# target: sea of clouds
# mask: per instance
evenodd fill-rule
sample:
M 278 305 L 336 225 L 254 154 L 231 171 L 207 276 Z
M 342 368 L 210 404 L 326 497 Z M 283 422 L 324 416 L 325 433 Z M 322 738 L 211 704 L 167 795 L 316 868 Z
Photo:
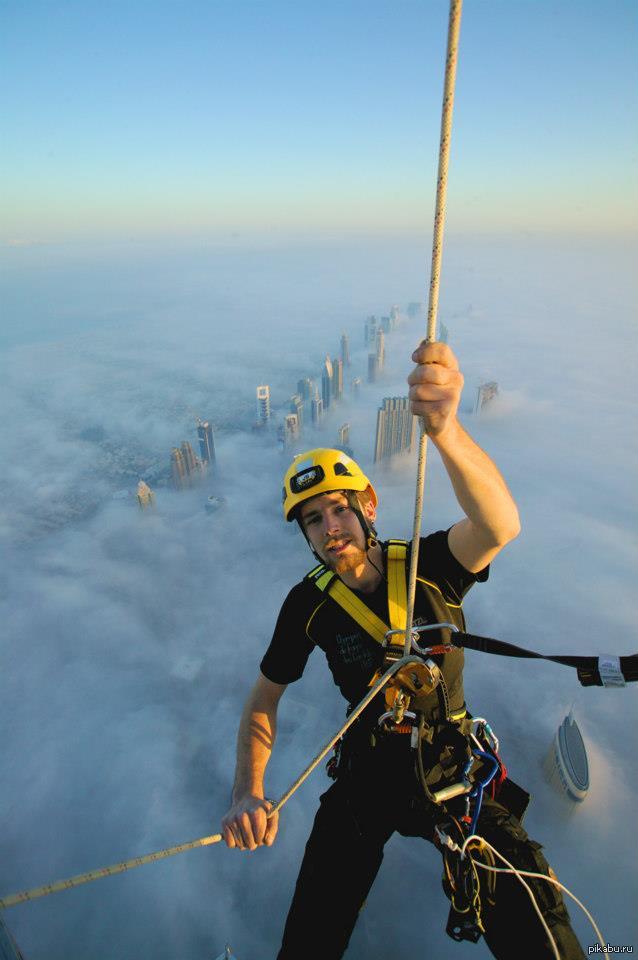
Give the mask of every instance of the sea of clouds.
M 278 417 L 301 376 L 316 375 L 326 353 L 336 356 L 342 330 L 350 334 L 354 374 L 366 377 L 363 320 L 427 296 L 428 241 L 422 237 L 301 239 L 231 237 L 194 243 L 12 248 L 4 254 L 4 301 L 8 309 L 2 343 L 3 471 L 0 525 L 2 552 L 0 894 L 7 894 L 214 832 L 229 803 L 238 716 L 286 592 L 313 564 L 301 535 L 281 520 L 280 489 L 287 460 L 271 438 L 251 433 L 256 384 L 269 383 Z M 500 466 L 520 506 L 523 534 L 495 561 L 488 583 L 474 588 L 465 603 L 470 629 L 549 653 L 634 653 L 638 647 L 635 622 L 636 520 L 635 249 L 623 241 L 519 237 L 449 237 L 445 255 L 440 312 L 466 376 L 463 421 Z M 511 775 L 534 794 L 526 829 L 544 844 L 555 873 L 590 907 L 609 943 L 636 944 L 635 746 L 636 690 L 581 689 L 574 672 L 561 666 L 467 654 L 466 693 L 472 712 L 487 715 L 498 732 Z M 329 781 L 318 771 L 286 805 L 275 847 L 244 855 L 217 845 L 8 910 L 5 919 L 28 960 L 170 960 L 213 960 L 228 940 L 240 960 L 274 957 L 317 798 Z M 423 841 L 393 838 L 347 954 L 353 960 L 400 956 L 487 957 L 486 945 L 452 945 L 444 932 L 448 906 L 441 890 L 439 855 Z M 333 445 L 340 422 L 350 421 L 353 452 L 379 488 L 381 536 L 410 537 L 416 456 L 383 470 L 372 464 L 376 410 L 383 396 L 405 394 L 411 352 L 424 331 L 407 321 L 388 339 L 385 377 L 327 419 L 323 432 L 305 434 L 308 445 Z M 267 783 L 272 796 L 280 795 L 342 720 L 343 706 L 320 654 L 314 654 L 304 678 L 287 691 Z M 118 474 L 117 451 L 140 467 L 167 461 L 171 446 L 195 438 L 194 417 L 210 418 L 216 430 L 218 468 L 202 488 L 181 492 L 158 486 L 156 511 L 143 514 L 130 496 L 137 480 Z M 558 724 L 572 706 L 590 751 L 591 789 L 584 803 L 574 810 L 543 780 L 541 764 Z M 429 454 L 424 532 L 451 525 L 460 514 L 435 451 Z M 500 395 L 480 418 L 467 413 L 477 383 L 494 379 Z M 583 945 L 595 940 L 575 906 L 571 913 Z M 209 493 L 227 500 L 212 517 L 202 506 Z

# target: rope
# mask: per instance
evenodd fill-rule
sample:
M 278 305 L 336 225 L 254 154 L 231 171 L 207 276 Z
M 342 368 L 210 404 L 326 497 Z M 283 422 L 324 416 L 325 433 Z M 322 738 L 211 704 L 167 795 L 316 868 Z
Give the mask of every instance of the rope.
M 436 332 L 441 263 L 446 207 L 447 182 L 458 47 L 462 6 L 462 0 L 450 0 L 450 7 L 444 90 L 443 99 L 433 240 L 426 339 L 429 343 L 436 339 Z M 408 655 L 411 645 L 411 634 L 414 610 L 419 541 L 420 536 L 427 452 L 427 435 L 421 418 L 414 519 L 408 589 L 407 619 L 404 648 L 404 656 Z
M 23 891 L 0 899 L 0 910 L 5 908 L 79 886 L 105 877 L 110 876 L 193 849 L 219 843 L 222 839 L 222 834 L 214 834 L 135 858 L 38 887 Z M 338 731 L 269 811 L 268 819 L 278 812 L 325 757 L 334 745 L 358 718 L 362 712 L 398 670 L 410 663 L 422 663 L 422 658 L 415 656 L 409 656 L 394 662 L 351 713 Z

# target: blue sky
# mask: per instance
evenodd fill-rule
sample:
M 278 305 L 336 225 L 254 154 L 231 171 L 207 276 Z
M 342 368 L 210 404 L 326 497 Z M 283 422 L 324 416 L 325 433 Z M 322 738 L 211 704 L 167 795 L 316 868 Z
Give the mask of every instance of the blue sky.
M 431 223 L 448 6 L 445 0 L 299 3 L 285 2 L 57 2 L 0 2 L 0 94 L 4 133 L 0 168 L 3 184 L 1 241 L 200 234 L 216 230 L 429 229 Z M 466 1 L 463 17 L 449 191 L 449 227 L 460 230 L 625 231 L 636 216 L 637 107 L 636 8 L 632 2 Z

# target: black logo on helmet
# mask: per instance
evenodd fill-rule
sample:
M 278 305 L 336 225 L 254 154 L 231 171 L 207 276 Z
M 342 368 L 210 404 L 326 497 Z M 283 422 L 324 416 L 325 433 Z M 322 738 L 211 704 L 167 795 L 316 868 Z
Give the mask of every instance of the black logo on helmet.
M 322 466 L 318 465 L 300 472 L 291 478 L 290 487 L 293 494 L 298 494 L 318 484 L 324 479 L 325 475 Z

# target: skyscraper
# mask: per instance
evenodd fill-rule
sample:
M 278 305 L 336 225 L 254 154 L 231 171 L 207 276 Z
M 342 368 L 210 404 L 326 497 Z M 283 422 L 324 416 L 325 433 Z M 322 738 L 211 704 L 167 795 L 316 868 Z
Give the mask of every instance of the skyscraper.
M 349 338 L 344 331 L 341 337 L 341 357 L 344 367 L 349 367 L 350 365 Z
M 395 330 L 399 323 L 400 319 L 399 309 L 397 305 L 392 305 L 390 312 L 390 329 L 391 331 Z
M 365 345 L 370 346 L 374 345 L 376 341 L 377 321 L 376 316 L 369 316 L 365 322 Z
M 181 445 L 181 452 L 186 472 L 189 476 L 193 476 L 198 470 L 198 465 L 191 444 L 187 441 L 183 441 Z
M 387 334 L 390 330 L 390 316 L 382 316 L 381 319 L 381 329 Z
M 338 434 L 338 442 L 340 446 L 347 446 L 349 443 L 349 439 L 350 423 L 344 423 L 339 427 Z
M 415 434 L 416 418 L 411 414 L 409 398 L 405 397 L 384 398 L 382 407 L 378 411 L 374 458 L 375 462 L 388 459 L 395 455 L 412 449 Z
M 377 368 L 377 372 L 381 372 L 384 368 L 385 352 L 385 336 L 383 330 L 379 329 L 376 335 L 376 346 Z
M 322 391 L 323 409 L 325 413 L 330 408 L 333 392 L 332 379 L 333 381 L 333 368 L 331 360 L 329 356 L 327 356 L 325 361 L 324 368 L 322 372 Z
M 151 508 L 155 505 L 155 495 L 149 486 L 142 480 L 138 481 L 137 493 L 137 497 L 140 509 L 144 510 Z
M 201 460 L 212 467 L 215 463 L 216 459 L 214 441 L 212 427 L 209 421 L 202 421 L 200 418 L 197 422 L 197 430 L 199 441 Z
M 438 334 L 437 338 L 440 342 L 448 344 L 449 332 L 447 326 L 442 322 L 440 322 Z
M 372 383 L 376 382 L 378 370 L 378 360 L 376 352 L 368 354 L 368 382 Z
M 412 302 L 408 304 L 407 312 L 410 319 L 418 319 L 424 316 L 424 306 L 422 302 Z
M 352 380 L 352 393 L 354 398 L 358 398 L 360 396 L 361 386 L 361 381 L 360 377 L 357 377 Z
M 257 419 L 264 423 L 268 422 L 270 418 L 270 389 L 268 385 L 261 385 L 257 387 Z
M 299 425 L 297 415 L 292 413 L 285 416 L 284 421 L 284 447 L 287 448 L 293 445 L 299 439 Z
M 303 428 L 303 417 L 304 401 L 301 395 L 297 393 L 292 396 L 290 403 L 290 412 L 296 414 L 298 422 L 298 428 L 300 435 Z
M 319 425 L 323 415 L 323 403 L 322 399 L 319 395 L 318 389 L 316 389 L 315 395 L 311 403 L 312 422 L 315 427 Z
M 171 473 L 173 486 L 177 489 L 181 489 L 187 484 L 187 473 L 183 458 L 182 451 L 178 448 L 173 448 L 171 455 Z
M 297 393 L 303 398 L 304 402 L 308 403 L 312 400 L 314 393 L 314 381 L 310 378 L 306 377 L 298 381 L 297 388 Z
M 343 397 L 343 369 L 344 367 L 342 359 L 337 359 L 334 364 L 333 369 L 333 378 L 332 383 L 333 399 L 336 401 L 340 401 Z
M 475 404 L 473 412 L 477 414 L 496 396 L 498 395 L 498 386 L 496 382 L 492 381 L 481 384 L 477 389 Z

